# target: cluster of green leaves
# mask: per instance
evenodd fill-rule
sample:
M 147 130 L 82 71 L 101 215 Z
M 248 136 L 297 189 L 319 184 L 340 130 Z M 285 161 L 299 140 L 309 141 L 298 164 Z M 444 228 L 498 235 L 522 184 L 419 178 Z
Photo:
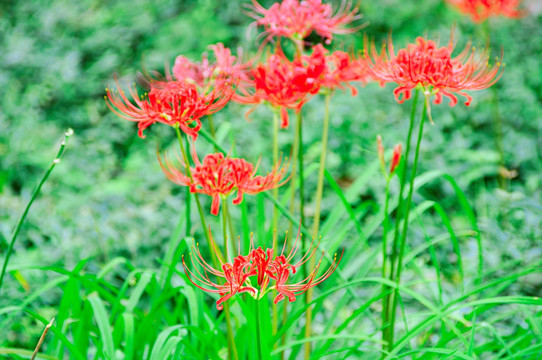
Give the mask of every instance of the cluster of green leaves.
M 154 126 L 145 140 L 139 140 L 132 124 L 113 117 L 103 103 L 104 88 L 112 82 L 112 74 L 132 75 L 143 69 L 160 69 L 180 52 L 197 60 L 208 45 L 222 40 L 229 46 L 257 47 L 245 37 L 249 18 L 242 13 L 243 2 L 211 0 L 155 3 L 141 0 L 112 2 L 55 0 L 51 2 L 16 2 L 0 4 L 1 52 L 0 84 L 5 91 L 0 103 L 0 256 L 4 255 L 11 232 L 37 181 L 55 153 L 55 141 L 68 126 L 76 133 L 64 158 L 44 188 L 23 229 L 0 296 L 0 357 L 28 359 L 46 323 L 56 316 L 39 358 L 163 359 L 168 357 L 202 359 L 224 358 L 227 348 L 223 315 L 214 308 L 213 298 L 189 285 L 178 262 L 193 241 L 203 239 L 202 229 L 195 226 L 191 237 L 184 237 L 184 191 L 166 181 L 159 168 L 152 143 L 164 148 L 174 142 L 171 128 Z M 505 164 L 519 173 L 502 189 L 498 189 L 499 156 L 494 140 L 495 105 L 491 90 L 476 95 L 472 107 L 432 106 L 436 126 L 426 128 L 406 258 L 396 350 L 387 358 L 537 359 L 542 351 L 541 300 L 540 252 L 542 197 L 542 64 L 542 20 L 534 14 L 518 21 L 498 19 L 490 23 L 492 49 L 497 56 L 502 45 L 506 67 L 504 76 L 495 87 L 499 114 L 503 121 Z M 375 358 L 380 356 L 379 320 L 382 282 L 379 276 L 384 180 L 379 181 L 375 136 L 381 133 L 388 148 L 405 138 L 409 108 L 395 103 L 390 89 L 370 84 L 355 98 L 348 93 L 334 95 L 321 231 L 323 248 L 329 254 L 346 249 L 339 271 L 319 287 L 314 302 L 315 312 L 314 358 Z M 445 44 L 455 21 L 459 49 L 470 38 L 477 47 L 485 46 L 485 33 L 439 1 L 388 1 L 361 4 L 371 38 L 385 39 L 392 28 L 395 42 L 403 44 L 427 33 Z M 270 150 L 271 114 L 264 106 L 257 110 L 249 124 L 243 118 L 246 108 L 232 105 L 215 117 L 218 143 L 251 160 Z M 300 300 L 288 306 L 288 319 L 273 336 L 269 319 L 263 322 L 265 345 L 273 357 L 284 348 L 292 359 L 301 353 L 304 302 Z M 251 230 L 260 244 L 272 242 L 271 203 L 261 196 L 246 200 L 232 215 L 245 245 Z M 304 108 L 307 195 L 315 190 L 323 100 L 317 97 Z M 244 295 L 231 302 L 240 356 L 255 356 L 253 299 Z M 335 39 L 334 48 L 362 48 L 361 34 Z M 281 150 L 289 154 L 294 129 L 280 133 Z M 282 216 L 278 232 L 298 226 Z M 392 184 L 391 212 L 397 204 L 396 184 Z M 288 193 L 286 186 L 279 200 L 288 208 Z M 267 301 L 260 309 L 262 314 L 272 313 Z M 242 223 L 243 213 L 255 214 L 248 223 Z M 309 195 L 306 210 L 309 214 L 315 205 Z M 220 234 L 218 221 L 210 221 L 214 231 Z M 213 149 L 202 145 L 202 154 Z

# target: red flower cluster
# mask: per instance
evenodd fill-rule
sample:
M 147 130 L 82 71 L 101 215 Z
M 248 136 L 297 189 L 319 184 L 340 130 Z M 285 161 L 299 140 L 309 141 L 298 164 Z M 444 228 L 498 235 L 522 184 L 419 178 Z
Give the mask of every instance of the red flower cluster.
M 191 192 L 205 194 L 213 198 L 211 210 L 212 215 L 218 215 L 221 197 L 226 198 L 234 191 L 238 192 L 233 202 L 236 206 L 242 202 L 244 194 L 254 194 L 281 186 L 289 179 L 284 179 L 287 166 L 282 167 L 279 161 L 266 176 L 256 176 L 257 167 L 243 159 L 226 157 L 222 153 L 208 154 L 201 163 L 194 152 L 192 158 L 196 166 L 185 173 L 166 158 L 162 161 L 159 157 L 160 164 L 168 179 L 177 184 L 189 187 Z M 186 163 L 179 159 L 183 167 L 187 167 Z
M 143 96 L 138 94 L 134 85 L 129 90 L 133 102 L 129 100 L 116 81 L 118 92 L 106 89 L 107 93 L 106 99 L 108 107 L 117 115 L 125 119 L 138 122 L 139 136 L 143 138 L 143 131 L 157 121 L 172 126 L 179 126 L 181 130 L 195 140 L 201 125 L 200 119 L 204 116 L 212 114 L 222 109 L 232 98 L 235 93 L 235 88 L 244 69 L 244 65 L 240 64 L 228 48 L 219 43 L 211 47 L 216 57 L 216 63 L 211 65 L 205 57 L 201 64 L 192 63 L 182 56 L 177 57 L 173 70 L 174 81 L 169 74 L 166 81 L 150 80 L 150 91 Z
M 234 101 L 244 104 L 253 104 L 257 106 L 264 101 L 280 109 L 283 129 L 289 125 L 287 108 L 299 111 L 306 101 L 320 90 L 321 84 L 319 80 L 326 68 L 323 49 L 315 51 L 311 56 L 302 56 L 290 61 L 279 48 L 276 53 L 267 58 L 266 62 L 259 64 L 249 72 L 247 80 L 241 83 L 238 94 L 234 97 Z M 247 111 L 247 116 L 255 109 Z
M 518 9 L 522 0 L 446 0 L 464 14 L 470 15 L 474 22 L 483 22 L 488 18 L 494 16 L 503 16 L 511 18 L 519 18 L 523 13 Z
M 396 55 L 391 41 L 382 50 L 379 55 L 373 44 L 371 49 L 372 67 L 372 77 L 383 85 L 389 82 L 393 82 L 399 85 L 394 91 L 394 95 L 400 104 L 411 97 L 411 93 L 414 88 L 420 87 L 427 96 L 435 95 L 435 103 L 441 103 L 443 96 L 449 97 L 451 106 L 455 106 L 458 100 L 456 95 L 460 95 L 466 98 L 465 105 L 469 106 L 473 98 L 464 91 L 485 89 L 493 85 L 500 77 L 502 73 L 500 62 L 493 67 L 489 65 L 487 53 L 476 54 L 469 44 L 457 57 L 451 57 L 454 47 L 452 41 L 445 47 L 438 47 L 435 42 L 418 37 L 416 43 L 408 45 L 407 49 L 400 49 Z
M 225 83 L 212 89 L 209 93 L 201 93 L 195 85 L 177 81 L 163 82 L 151 82 L 150 91 L 143 96 L 138 94 L 134 85 L 128 90 L 134 102 L 130 101 L 120 87 L 117 80 L 118 91 L 113 91 L 106 89 L 107 94 L 106 99 L 107 106 L 118 116 L 128 120 L 138 122 L 139 136 L 144 139 L 143 131 L 150 126 L 157 122 L 172 126 L 179 126 L 183 132 L 195 139 L 201 126 L 201 117 L 214 113 L 222 109 L 230 100 L 234 94 L 234 90 L 231 85 Z
M 176 58 L 172 71 L 174 78 L 178 81 L 186 81 L 195 83 L 200 87 L 215 86 L 215 81 L 229 81 L 229 84 L 236 85 L 239 79 L 243 77 L 244 73 L 247 69 L 247 64 L 243 64 L 236 56 L 233 56 L 230 49 L 225 47 L 222 43 L 210 46 L 215 58 L 215 63 L 210 63 L 206 54 L 203 55 L 201 63 L 197 63 L 193 62 L 181 55 Z
M 286 37 L 296 41 L 302 40 L 308 36 L 314 31 L 319 35 L 325 38 L 328 43 L 332 40 L 334 34 L 344 34 L 357 31 L 360 27 L 348 28 L 344 26 L 360 18 L 357 8 L 353 8 L 351 4 L 343 1 L 340 8 L 334 13 L 330 4 L 322 4 L 322 0 L 284 0 L 280 3 L 275 3 L 268 10 L 261 6 L 256 0 L 252 0 L 253 6 L 250 8 L 253 10 L 252 17 L 256 19 L 255 24 L 264 27 L 263 37 L 266 36 L 265 42 L 269 41 L 274 37 Z
M 253 104 L 257 105 L 264 101 L 280 109 L 283 129 L 289 125 L 288 109 L 299 111 L 311 96 L 319 92 L 322 87 L 330 89 L 341 88 L 345 85 L 351 88 L 353 95 L 358 91 L 349 83 L 356 81 L 361 82 L 367 82 L 370 73 L 368 62 L 363 58 L 356 58 L 344 52 L 337 51 L 329 55 L 327 50 L 321 45 L 317 45 L 312 48 L 312 54 L 296 56 L 293 61 L 289 60 L 279 48 L 276 54 L 271 55 L 265 63 L 259 64 L 248 73 L 247 79 L 241 83 L 238 94 L 234 97 L 234 101 L 245 104 Z M 248 116 L 254 108 L 246 112 Z
M 197 287 L 209 293 L 217 293 L 221 296 L 217 302 L 217 309 L 221 311 L 224 302 L 239 293 L 248 292 L 257 300 L 263 298 L 271 289 L 278 292 L 274 300 L 275 305 L 286 298 L 291 302 L 310 288 L 316 286 L 328 278 L 336 269 L 340 261 L 336 256 L 327 270 L 318 276 L 321 260 L 310 272 L 306 278 L 296 283 L 288 283 L 290 277 L 296 273 L 298 269 L 315 255 L 318 245 L 314 246 L 314 239 L 306 254 L 298 261 L 294 263 L 293 259 L 298 250 L 299 242 L 299 235 L 298 235 L 289 253 L 285 255 L 286 238 L 280 254 L 273 248 L 268 248 L 264 251 L 261 247 L 255 248 L 251 239 L 251 247 L 246 256 L 239 254 L 231 261 L 221 263 L 220 269 L 216 269 L 207 263 L 201 254 L 198 245 L 194 246 L 190 255 L 194 266 L 194 270 L 190 270 L 183 257 L 183 266 L 188 279 Z M 209 274 L 223 279 L 224 285 L 210 280 Z M 196 263 L 202 267 L 203 271 L 199 270 Z
M 357 89 L 350 83 L 355 82 L 360 82 L 365 84 L 370 80 L 371 70 L 370 72 L 369 62 L 363 57 L 356 57 L 345 52 L 340 51 L 336 51 L 326 56 L 326 70 L 322 79 L 321 82 L 322 87 L 330 89 L 349 87 L 353 96 L 357 95 Z M 321 47 L 321 45 L 317 45 L 315 48 Z

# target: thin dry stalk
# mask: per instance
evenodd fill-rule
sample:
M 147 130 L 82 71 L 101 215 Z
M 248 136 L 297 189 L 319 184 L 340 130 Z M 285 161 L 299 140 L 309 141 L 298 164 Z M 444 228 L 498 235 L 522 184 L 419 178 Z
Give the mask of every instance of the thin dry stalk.
M 54 317 L 50 322 L 45 328 L 42 334 L 34 351 L 31 357 L 31 360 L 33 360 L 35 359 L 42 344 L 49 330 L 53 324 L 53 323 L 55 319 Z

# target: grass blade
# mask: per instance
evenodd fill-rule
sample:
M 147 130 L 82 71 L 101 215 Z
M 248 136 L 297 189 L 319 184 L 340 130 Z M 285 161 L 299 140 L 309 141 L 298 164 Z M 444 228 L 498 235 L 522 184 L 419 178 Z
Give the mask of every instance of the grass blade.
M 103 352 L 105 357 L 110 360 L 116 360 L 114 347 L 112 330 L 108 319 L 104 304 L 100 298 L 97 293 L 93 293 L 88 296 L 88 300 L 93 308 L 95 320 L 99 329 L 101 342 L 103 345 Z

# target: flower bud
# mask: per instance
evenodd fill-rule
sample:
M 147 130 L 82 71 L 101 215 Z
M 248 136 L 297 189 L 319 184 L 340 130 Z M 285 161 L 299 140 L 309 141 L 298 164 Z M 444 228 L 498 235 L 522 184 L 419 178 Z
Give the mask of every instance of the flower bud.
M 402 152 L 402 148 L 401 144 L 397 144 L 394 149 L 393 152 L 391 164 L 390 169 L 390 174 L 393 174 L 395 170 L 399 164 L 401 159 Z

